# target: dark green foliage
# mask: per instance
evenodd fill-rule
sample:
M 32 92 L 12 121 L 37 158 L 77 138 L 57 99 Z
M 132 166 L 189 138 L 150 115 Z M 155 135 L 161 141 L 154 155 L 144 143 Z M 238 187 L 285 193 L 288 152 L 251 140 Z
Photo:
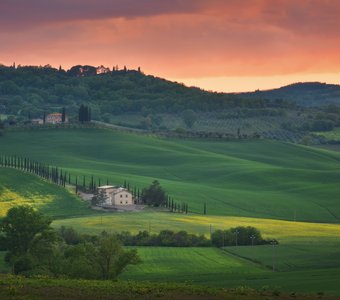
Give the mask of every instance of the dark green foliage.
M 195 112 L 192 110 L 185 110 L 182 115 L 183 120 L 186 125 L 188 128 L 192 128 L 194 124 L 197 120 L 197 116 Z
M 147 188 L 143 189 L 141 197 L 143 203 L 154 206 L 161 206 L 165 205 L 167 197 L 165 192 L 163 188 L 161 187 L 159 182 L 156 180 L 152 182 L 152 184 Z
M 318 82 L 309 82 L 303 83 L 299 82 L 301 83 L 296 83 L 276 89 L 269 90 L 263 91 L 258 91 L 250 93 L 244 93 L 239 96 L 245 97 L 251 99 L 257 99 L 262 98 L 269 99 L 275 101 L 279 105 L 286 100 L 291 101 L 299 105 L 308 107 L 313 106 L 322 106 L 332 104 L 340 105 L 339 96 L 339 92 L 340 88 L 339 85 L 322 83 Z
M 65 242 L 66 244 L 71 245 L 75 245 L 80 243 L 81 241 L 81 237 L 78 232 L 76 232 L 73 228 L 69 227 L 62 226 L 59 230 L 58 233 Z
M 190 234 L 185 231 L 174 232 L 170 230 L 164 230 L 157 234 L 151 234 L 147 231 L 141 231 L 137 234 L 133 235 L 129 232 L 123 232 L 117 235 L 118 239 L 126 246 L 150 246 L 173 247 L 207 247 L 211 246 L 211 242 L 204 235 L 200 235 Z
M 97 189 L 97 190 L 91 200 L 91 204 L 94 206 L 98 206 L 102 205 L 106 202 L 107 198 L 107 196 L 106 192 L 102 189 Z
M 17 206 L 9 210 L 6 216 L 1 222 L 0 233 L 1 239 L 4 244 L 7 251 L 6 262 L 12 266 L 14 274 L 31 275 L 66 276 L 76 278 L 113 279 L 123 272 L 126 266 L 130 264 L 135 264 L 139 262 L 136 250 L 127 251 L 123 249 L 119 241 L 116 236 L 103 233 L 102 235 L 89 237 L 81 236 L 71 228 L 62 227 L 58 232 L 54 231 L 50 226 L 51 220 L 40 213 L 34 211 L 31 207 L 25 206 Z
M 86 123 L 91 121 L 91 108 L 82 104 L 81 105 L 78 111 L 78 121 L 82 123 Z
M 50 224 L 53 221 L 39 212 L 35 211 L 32 207 L 28 206 L 17 206 L 9 209 L 5 218 L 1 222 L 0 232 L 3 234 L 6 248 L 11 256 L 20 256 L 26 254 L 31 245 L 32 241 L 38 236 L 36 235 L 42 234 L 50 230 Z
M 211 242 L 213 246 L 217 247 L 245 245 L 261 245 L 270 243 L 270 241 L 263 239 L 259 230 L 255 228 L 250 226 L 246 227 L 239 226 L 239 227 L 232 228 L 228 230 L 218 230 L 214 231 L 211 235 Z
M 74 66 L 67 72 L 49 67 L 25 67 L 11 68 L 0 65 L 0 105 L 5 108 L 6 113 L 10 114 L 27 116 L 29 111 L 32 117 L 42 117 L 44 111 L 49 111 L 57 107 L 65 107 L 69 115 L 76 115 L 79 107 L 82 103 L 86 103 L 90 106 L 95 119 L 101 119 L 104 114 L 112 115 L 130 112 L 140 112 L 147 110 L 151 112 L 151 116 L 155 113 L 179 113 L 187 109 L 194 109 L 198 111 L 211 111 L 236 107 L 253 107 L 260 108 L 274 105 L 272 101 L 253 99 L 244 99 L 232 94 L 215 93 L 207 92 L 197 88 L 188 88 L 181 84 L 171 82 L 152 76 L 147 76 L 140 72 L 132 70 L 114 71 L 106 74 L 96 75 L 96 68 L 89 66 Z M 92 115 L 89 110 L 87 116 Z M 155 119 L 154 124 L 160 121 Z
M 64 106 L 62 109 L 62 123 L 65 123 L 66 119 L 66 110 Z

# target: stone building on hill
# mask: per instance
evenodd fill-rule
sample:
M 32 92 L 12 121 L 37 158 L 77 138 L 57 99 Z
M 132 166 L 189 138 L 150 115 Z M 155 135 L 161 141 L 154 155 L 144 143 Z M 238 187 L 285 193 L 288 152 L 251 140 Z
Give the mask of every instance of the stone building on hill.
M 127 206 L 135 204 L 133 198 L 132 193 L 131 193 L 125 188 L 107 185 L 106 186 L 102 186 L 98 187 L 97 192 L 98 195 L 103 195 L 104 201 L 103 206 Z
M 48 114 L 46 117 L 46 121 L 45 119 L 46 124 L 59 124 L 63 123 L 62 119 L 62 113 L 51 113 L 53 114 Z M 68 117 L 66 114 L 65 118 L 65 122 L 64 123 L 68 123 Z

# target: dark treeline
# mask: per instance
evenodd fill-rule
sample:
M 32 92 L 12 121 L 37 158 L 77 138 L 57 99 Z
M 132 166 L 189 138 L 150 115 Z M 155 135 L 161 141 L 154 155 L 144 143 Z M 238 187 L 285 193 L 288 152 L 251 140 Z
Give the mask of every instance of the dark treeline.
M 66 171 L 61 168 L 36 161 L 29 158 L 12 155 L 0 155 L 0 167 L 7 167 L 17 169 L 26 172 L 34 174 L 42 178 L 51 182 L 65 187 L 66 184 L 75 185 L 77 193 L 80 189 L 85 192 L 95 192 L 98 186 L 102 184 L 100 179 L 95 179 L 93 175 L 85 175 L 81 176 L 73 175 L 69 172 Z M 108 185 L 108 178 L 106 182 Z
M 34 174 L 46 180 L 61 186 L 66 187 L 67 184 L 75 186 L 75 192 L 77 193 L 81 191 L 94 194 L 94 198 L 92 200 L 92 205 L 99 205 L 99 206 L 105 202 L 105 198 L 98 193 L 97 187 L 105 184 L 109 186 L 109 180 L 102 181 L 101 178 L 96 178 L 92 175 L 81 175 L 83 176 L 73 175 L 61 168 L 36 161 L 29 158 L 12 155 L 0 155 L 0 167 L 5 167 L 17 169 L 26 172 Z M 131 185 L 126 179 L 122 185 L 132 194 L 137 203 L 157 207 L 166 207 L 172 212 L 188 213 L 188 204 L 184 203 L 179 204 L 165 192 L 156 179 L 148 188 L 140 189 L 141 188 Z
M 173 247 L 207 247 L 211 246 L 211 242 L 204 235 L 200 235 L 190 234 L 185 231 L 176 232 L 169 230 L 164 230 L 156 234 L 151 234 L 147 231 L 140 231 L 138 234 L 134 235 L 129 232 L 123 232 L 117 235 L 118 240 L 120 240 L 123 245 L 130 246 L 150 246 Z
M 141 71 L 113 68 L 104 74 L 97 75 L 95 68 L 87 66 L 89 71 L 84 72 L 84 66 L 77 66 L 66 72 L 62 68 L 56 69 L 50 66 L 40 67 L 26 66 L 10 67 L 0 66 L 0 112 L 27 117 L 29 112 L 32 118 L 42 116 L 44 111 L 49 111 L 58 107 L 65 107 L 70 115 L 77 115 L 79 106 L 84 103 L 90 107 L 92 112 L 92 118 L 98 120 L 104 120 L 106 116 L 128 113 L 143 113 L 150 111 L 157 113 L 180 113 L 188 109 L 199 111 L 214 111 L 239 107 L 261 109 L 270 107 L 275 108 L 284 108 L 293 106 L 290 102 L 259 99 L 253 99 L 241 98 L 237 95 L 204 91 L 194 87 L 187 87 L 182 84 L 172 82 L 152 76 L 146 76 Z
M 263 239 L 261 233 L 257 228 L 249 226 L 247 227 L 240 226 L 226 230 L 217 230 L 211 233 L 210 240 L 202 234 L 199 235 L 191 234 L 184 230 L 176 232 L 169 230 L 163 230 L 158 233 L 151 233 L 148 230 L 140 231 L 136 234 L 126 231 L 114 234 L 123 246 L 149 246 L 172 247 L 214 247 L 237 246 L 262 245 L 274 243 L 278 245 L 278 241 L 274 239 Z M 86 240 L 96 238 L 89 235 L 81 235 L 72 228 L 62 227 L 60 233 L 67 244 L 77 244 L 82 243 Z
M 261 245 L 273 243 L 278 244 L 277 240 L 269 239 L 263 239 L 263 238 L 259 230 L 250 226 L 246 227 L 240 226 L 238 227 L 232 228 L 228 230 L 218 230 L 214 231 L 211 235 L 211 241 L 212 245 L 217 247 L 234 246 L 257 245 Z
M 51 166 L 43 163 L 32 160 L 31 159 L 17 156 L 12 156 L 0 155 L 0 166 L 14 168 L 20 170 L 37 175 L 56 184 L 60 185 L 65 187 L 66 183 L 71 181 L 70 174 L 60 168 Z

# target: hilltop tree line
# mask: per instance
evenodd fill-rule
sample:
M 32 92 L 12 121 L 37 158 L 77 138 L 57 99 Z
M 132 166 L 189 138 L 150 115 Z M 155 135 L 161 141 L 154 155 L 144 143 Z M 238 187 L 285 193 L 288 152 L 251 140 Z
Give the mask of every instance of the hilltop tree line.
M 22 66 L 17 68 L 0 66 L 0 112 L 26 117 L 30 111 L 32 118 L 42 116 L 44 111 L 51 111 L 65 106 L 70 115 L 77 115 L 79 106 L 83 103 L 91 109 L 92 118 L 100 120 L 107 116 L 126 113 L 142 113 L 147 111 L 152 113 L 179 113 L 189 110 L 185 115 L 186 124 L 190 127 L 195 117 L 190 111 L 212 111 L 239 107 L 243 107 L 259 109 L 269 107 L 292 107 L 292 104 L 284 101 L 279 102 L 261 99 L 246 99 L 230 94 L 208 92 L 194 87 L 187 88 L 182 84 L 172 82 L 152 76 L 146 76 L 142 72 L 133 70 L 114 70 L 97 76 L 92 70 L 85 76 L 79 73 L 81 65 L 66 72 L 62 68 L 56 69 L 49 66 L 42 67 Z

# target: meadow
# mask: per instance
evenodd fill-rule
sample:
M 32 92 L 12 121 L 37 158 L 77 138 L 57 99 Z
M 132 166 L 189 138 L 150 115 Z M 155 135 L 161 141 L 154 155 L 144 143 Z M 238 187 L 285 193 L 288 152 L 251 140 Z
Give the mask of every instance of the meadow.
M 0 140 L 1 154 L 13 154 L 29 157 L 36 160 L 61 167 L 75 175 L 87 175 L 87 180 L 92 175 L 104 182 L 108 179 L 111 184 L 121 184 L 127 179 L 132 186 L 142 188 L 147 186 L 156 178 L 177 203 L 188 202 L 190 212 L 201 214 L 205 202 L 209 215 L 239 216 L 319 222 L 339 222 L 340 214 L 340 204 L 337 200 L 340 189 L 338 183 L 340 179 L 340 154 L 335 152 L 268 140 L 240 141 L 233 142 L 167 139 L 163 138 L 95 129 L 51 129 L 8 132 Z
M 321 293 L 339 295 L 340 293 L 338 285 L 340 268 L 314 269 L 308 269 L 300 271 L 294 270 L 283 272 L 272 271 L 271 268 L 266 268 L 251 261 L 243 259 L 219 249 L 203 248 L 168 248 L 146 247 L 138 247 L 138 252 L 142 259 L 142 263 L 136 266 L 132 266 L 119 278 L 122 279 L 138 281 L 173 282 L 186 282 L 197 285 L 204 285 L 228 288 L 246 286 L 259 290 L 265 288 L 272 291 L 276 290 L 286 292 L 292 292 L 314 294 Z M 257 251 L 256 247 L 243 247 L 249 249 L 249 251 Z M 270 249 L 271 246 L 262 246 Z
M 9 207 L 18 204 L 30 204 L 55 218 L 52 224 L 56 229 L 62 226 L 73 227 L 82 233 L 97 234 L 103 231 L 113 232 L 146 230 L 155 233 L 165 229 L 176 231 L 182 230 L 209 236 L 211 231 L 239 226 L 253 226 L 259 229 L 265 238 L 275 238 L 280 242 L 279 246 L 229 247 L 224 249 L 204 248 L 155 248 L 139 247 L 138 252 L 142 260 L 140 265 L 129 267 L 120 279 L 125 280 L 190 282 L 223 287 L 233 287 L 243 285 L 259 288 L 265 286 L 278 287 L 286 291 L 340 294 L 338 283 L 340 276 L 340 255 L 338 251 L 340 244 L 340 205 L 339 201 L 340 153 L 314 148 L 267 140 L 230 141 L 167 139 L 151 135 L 141 135 L 96 129 L 46 129 L 42 130 L 22 130 L 7 132 L 0 139 L 0 154 L 19 155 L 61 167 L 74 175 L 99 178 L 104 182 L 108 179 L 111 184 L 122 184 L 126 179 L 132 186 L 146 187 L 156 178 L 177 202 L 187 202 L 189 206 L 189 215 L 147 208 L 141 212 L 119 213 L 102 213 L 93 211 L 72 192 L 45 181 L 35 176 L 12 169 L 0 168 L 0 211 L 2 217 Z M 203 215 L 203 204 L 207 202 L 207 215 Z M 271 271 L 274 253 L 275 272 Z M 0 264 L 0 269 L 6 267 Z
M 30 205 L 55 218 L 62 217 L 89 214 L 93 214 L 93 213 L 84 202 L 75 195 L 62 187 L 45 181 L 37 176 L 8 168 L 0 168 L 0 217 L 2 217 L 6 214 L 8 209 L 17 205 Z

